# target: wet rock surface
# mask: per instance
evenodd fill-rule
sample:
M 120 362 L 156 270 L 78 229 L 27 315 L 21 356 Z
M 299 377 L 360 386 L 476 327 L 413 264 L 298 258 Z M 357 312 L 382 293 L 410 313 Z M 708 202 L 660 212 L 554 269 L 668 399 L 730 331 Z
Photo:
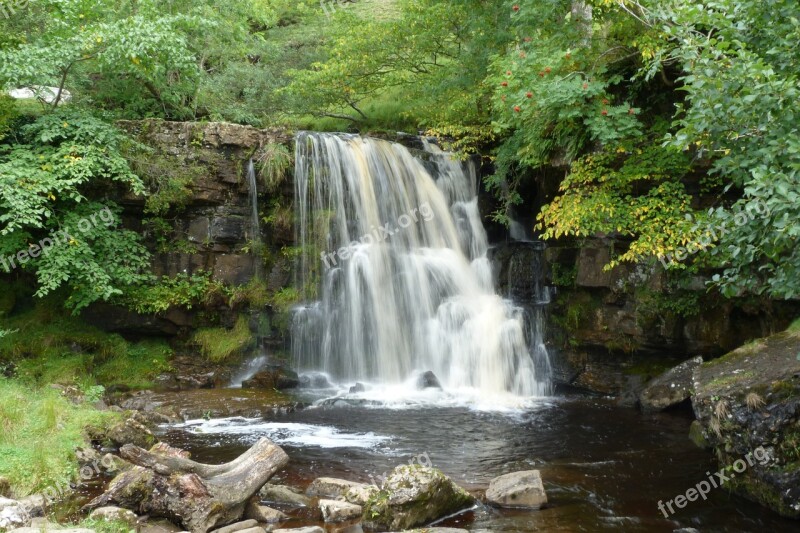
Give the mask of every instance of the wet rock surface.
M 800 518 L 800 458 L 796 449 L 800 438 L 800 331 L 782 333 L 752 342 L 718 359 L 695 368 L 693 376 L 695 392 L 692 402 L 695 414 L 703 429 L 703 437 L 715 449 L 721 468 L 733 468 L 728 485 L 735 491 L 788 517 Z
M 488 502 L 499 507 L 516 508 L 538 509 L 547 504 L 547 498 L 539 470 L 531 470 L 511 473 L 498 477 L 492 480 L 486 493 L 486 498 Z
M 693 377 L 692 379 L 694 369 L 703 363 L 702 357 L 695 357 L 682 363 L 649 382 L 639 396 L 639 402 L 643 411 L 648 412 L 660 411 L 677 405 L 689 399 L 694 390 Z
M 381 489 L 365 504 L 363 517 L 366 527 L 397 529 L 406 529 L 423 525 L 468 507 L 473 503 L 473 497 L 436 469 L 416 466 L 401 466 L 394 469 L 383 483 Z

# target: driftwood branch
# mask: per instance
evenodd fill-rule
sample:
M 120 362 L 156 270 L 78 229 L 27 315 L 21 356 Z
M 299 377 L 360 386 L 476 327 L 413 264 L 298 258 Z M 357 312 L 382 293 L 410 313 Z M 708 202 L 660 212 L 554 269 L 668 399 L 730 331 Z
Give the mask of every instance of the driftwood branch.
M 268 439 L 264 438 L 235 460 L 221 465 L 208 465 L 190 460 L 185 451 L 162 444 L 155 445 L 150 451 L 131 445 L 123 446 L 120 452 L 123 458 L 136 465 L 133 469 L 123 473 L 112 481 L 107 491 L 87 504 L 83 509 L 92 510 L 106 505 L 115 504 L 141 513 L 167 518 L 181 524 L 192 532 L 203 533 L 240 519 L 248 501 L 273 475 L 287 464 L 289 458 L 283 450 Z

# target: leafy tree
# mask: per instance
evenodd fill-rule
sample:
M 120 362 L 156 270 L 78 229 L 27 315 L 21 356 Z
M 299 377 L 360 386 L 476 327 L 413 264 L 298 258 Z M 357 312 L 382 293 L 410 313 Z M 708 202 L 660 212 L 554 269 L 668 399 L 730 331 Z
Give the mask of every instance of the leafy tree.
M 120 132 L 100 119 L 75 109 L 64 109 L 44 116 L 22 129 L 20 142 L 0 147 L 0 256 L 3 260 L 0 264 L 7 273 L 18 268 L 34 273 L 38 282 L 37 296 L 44 296 L 61 287 L 68 288 L 67 306 L 78 310 L 97 300 L 107 300 L 122 293 L 122 287 L 147 280 L 143 273 L 149 265 L 149 256 L 135 233 L 119 228 L 119 210 L 113 202 L 91 200 L 125 188 L 136 194 L 145 193 L 141 182 L 118 151 L 126 139 Z
M 721 204 L 715 209 L 716 217 L 729 228 L 713 251 L 714 262 L 725 269 L 715 279 L 728 296 L 748 291 L 780 298 L 797 298 L 800 294 L 800 174 L 800 140 L 795 112 L 800 90 L 797 68 L 800 58 L 797 42 L 800 37 L 800 4 L 791 0 L 709 0 L 699 1 L 674 0 L 639 7 L 640 17 L 652 26 L 662 29 L 665 39 L 654 56 L 658 65 L 676 63 L 684 71 L 679 80 L 686 95 L 686 105 L 678 107 L 675 122 L 677 132 L 668 138 L 672 145 L 682 149 L 694 145 L 705 156 L 713 159 L 711 171 L 727 188 L 742 196 L 732 206 Z M 767 212 L 744 224 L 734 223 L 734 219 L 743 212 Z

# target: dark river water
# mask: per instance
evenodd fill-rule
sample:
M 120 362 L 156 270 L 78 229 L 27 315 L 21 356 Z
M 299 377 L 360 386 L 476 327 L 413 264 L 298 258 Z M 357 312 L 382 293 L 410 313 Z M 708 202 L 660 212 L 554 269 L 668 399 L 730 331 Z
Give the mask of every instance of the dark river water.
M 686 413 L 644 415 L 634 410 L 614 406 L 609 400 L 584 398 L 556 398 L 511 412 L 476 411 L 467 407 L 418 406 L 404 409 L 345 405 L 312 408 L 271 416 L 267 420 L 241 418 L 191 421 L 183 425 L 163 428 L 162 440 L 191 451 L 194 460 L 215 463 L 231 460 L 264 435 L 278 442 L 292 458 L 289 466 L 272 481 L 304 488 L 316 477 L 329 476 L 370 483 L 396 466 L 414 461 L 434 465 L 475 495 L 485 490 L 493 477 L 516 470 L 540 469 L 550 504 L 540 511 L 503 511 L 481 506 L 436 525 L 466 528 L 471 531 L 524 532 L 531 531 L 568 532 L 588 531 L 667 532 L 690 527 L 702 532 L 765 532 L 800 531 L 799 525 L 721 489 L 713 489 L 707 500 L 691 502 L 667 520 L 658 508 L 658 500 L 669 501 L 707 478 L 716 468 L 712 455 L 695 447 L 687 437 L 691 420 Z M 295 518 L 286 527 L 317 524 L 308 511 L 283 509 Z

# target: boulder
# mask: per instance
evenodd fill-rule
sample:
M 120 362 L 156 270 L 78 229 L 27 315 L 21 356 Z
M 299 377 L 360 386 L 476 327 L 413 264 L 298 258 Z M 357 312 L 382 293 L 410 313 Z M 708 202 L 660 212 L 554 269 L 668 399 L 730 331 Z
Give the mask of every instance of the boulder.
M 44 516 L 49 505 L 53 503 L 54 499 L 54 495 L 46 496 L 42 494 L 33 494 L 19 500 L 19 503 L 31 517 L 39 517 Z
M 438 519 L 469 507 L 473 504 L 473 498 L 464 490 L 454 483 L 439 470 L 415 465 L 403 465 L 394 469 L 385 480 L 381 488 L 364 506 L 363 518 L 366 526 L 375 529 L 406 529 L 427 524 Z
M 692 402 L 696 418 L 702 426 L 702 434 L 714 449 L 720 468 L 729 473 L 729 481 L 724 483 L 725 488 L 758 502 L 787 517 L 800 518 L 800 464 L 797 453 L 797 444 L 800 433 L 798 418 L 800 411 L 800 327 L 749 343 L 720 358 L 696 367 L 694 371 L 694 394 Z
M 259 492 L 259 496 L 262 500 L 275 503 L 298 506 L 309 506 L 311 503 L 311 499 L 303 494 L 300 490 L 295 488 L 281 485 L 266 484 Z
M 167 520 L 161 519 L 152 519 L 147 521 L 139 526 L 138 533 L 180 533 L 184 531 L 182 528 Z
M 363 383 L 357 382 L 357 383 L 349 388 L 349 393 L 351 394 L 362 393 L 366 391 L 366 387 Z
M 682 403 L 689 399 L 693 391 L 692 375 L 695 368 L 703 363 L 703 358 L 698 356 L 688 360 L 667 371 L 649 382 L 639 395 L 639 402 L 643 411 L 648 412 L 660 411 Z
M 534 470 L 510 473 L 499 477 L 492 480 L 486 493 L 486 500 L 493 505 L 506 508 L 519 508 L 538 509 L 547 503 L 547 498 L 539 471 Z
M 343 522 L 355 519 L 362 515 L 362 507 L 351 503 L 335 500 L 321 499 L 319 502 L 319 507 L 322 513 L 325 522 Z
M 278 365 L 270 365 L 268 369 L 260 371 L 251 378 L 242 382 L 242 388 L 246 389 L 250 388 L 255 389 L 271 389 L 284 390 L 296 388 L 300 385 L 300 380 L 298 375 L 293 371 Z
M 251 529 L 258 526 L 257 520 L 251 519 L 234 523 L 211 532 L 212 533 L 234 533 Z
M 150 448 L 157 441 L 151 431 L 145 426 L 131 417 L 126 420 L 116 425 L 109 429 L 106 435 L 115 447 L 121 447 L 128 444 L 143 448 Z
M 0 530 L 10 530 L 27 526 L 31 520 L 31 515 L 23 505 L 17 501 L 4 498 L 0 498 Z
M 93 510 L 89 517 L 95 520 L 124 522 L 133 528 L 137 523 L 138 519 L 135 513 L 129 510 L 112 506 L 106 506 Z
M 260 523 L 276 523 L 287 519 L 289 517 L 280 511 L 267 506 L 260 505 L 257 498 L 253 498 L 248 504 L 245 511 L 245 518 L 255 520 Z
M 358 505 L 363 507 L 367 502 L 371 498 L 379 491 L 378 487 L 371 485 L 364 485 L 360 486 L 354 486 L 347 490 L 344 496 L 345 501 Z
M 334 478 L 323 477 L 315 479 L 309 486 L 306 491 L 306 495 L 332 499 L 340 499 L 344 498 L 348 491 L 354 488 L 361 489 L 366 489 L 367 485 L 360 483 Z
M 417 382 L 417 389 L 422 390 L 429 388 L 434 388 L 441 389 L 442 387 L 438 379 L 435 374 L 431 371 L 426 371 L 418 377 Z
M 328 389 L 333 387 L 326 375 L 319 373 L 311 373 L 305 374 L 299 377 L 299 388 L 316 389 Z

